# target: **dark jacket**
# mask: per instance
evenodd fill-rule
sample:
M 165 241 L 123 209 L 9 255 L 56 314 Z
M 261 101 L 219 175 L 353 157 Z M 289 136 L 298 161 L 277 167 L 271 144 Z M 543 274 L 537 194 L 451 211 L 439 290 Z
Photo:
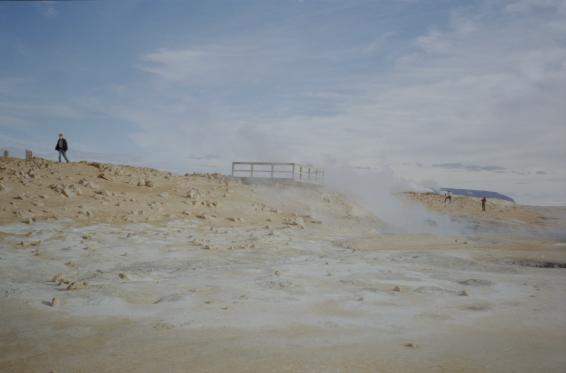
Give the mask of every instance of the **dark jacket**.
M 68 149 L 68 147 L 66 139 L 62 138 L 58 140 L 56 145 L 55 150 L 58 151 L 62 150 L 63 151 L 67 151 Z

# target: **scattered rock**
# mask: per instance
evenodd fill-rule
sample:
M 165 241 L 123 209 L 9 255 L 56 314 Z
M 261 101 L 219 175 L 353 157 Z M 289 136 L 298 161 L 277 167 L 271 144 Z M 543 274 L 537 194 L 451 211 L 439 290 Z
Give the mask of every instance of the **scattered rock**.
M 199 191 L 195 190 L 196 189 L 191 189 L 186 195 L 187 198 L 192 199 L 196 199 L 200 198 L 200 194 Z
M 391 290 L 395 292 L 400 292 L 401 290 L 399 286 L 396 286 Z
M 458 295 L 463 296 L 469 296 L 468 292 L 465 290 L 461 290 L 463 291 L 460 291 Z
M 62 281 L 65 281 L 62 273 L 57 273 L 56 275 L 52 277 L 51 282 L 54 282 L 59 284 L 64 282 Z
M 183 299 L 183 295 L 182 294 L 174 293 L 162 297 L 157 300 L 154 302 L 152 303 L 156 304 L 170 302 L 177 302 Z
M 124 273 L 120 273 L 119 272 L 118 277 L 123 280 L 128 280 L 128 276 Z
M 60 300 L 56 297 L 53 297 L 50 303 L 51 307 L 54 307 L 59 305 L 60 304 Z
M 31 216 L 29 216 L 21 220 L 22 223 L 29 224 L 33 224 L 35 221 L 35 219 Z
M 86 281 L 73 281 L 75 282 L 71 282 L 67 287 L 66 290 L 70 291 L 83 289 L 84 288 L 88 285 Z
M 416 343 L 410 342 L 406 343 L 404 343 L 403 346 L 410 348 L 416 348 L 418 347 Z
M 145 182 L 145 186 L 148 187 L 154 187 L 154 183 L 150 180 L 146 180 Z
M 476 279 L 472 278 L 472 279 L 463 280 L 457 282 L 462 285 L 473 286 L 489 286 L 493 284 L 491 281 L 482 279 Z

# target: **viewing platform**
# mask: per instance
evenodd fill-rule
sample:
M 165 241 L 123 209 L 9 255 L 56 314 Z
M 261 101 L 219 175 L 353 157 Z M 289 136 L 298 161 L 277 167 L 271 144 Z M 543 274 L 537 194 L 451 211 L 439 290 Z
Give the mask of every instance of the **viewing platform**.
M 255 181 L 271 181 L 294 182 L 317 184 L 322 184 L 324 177 L 324 169 L 313 166 L 295 163 L 275 162 L 232 162 L 232 167 L 231 176 L 244 179 L 249 179 Z

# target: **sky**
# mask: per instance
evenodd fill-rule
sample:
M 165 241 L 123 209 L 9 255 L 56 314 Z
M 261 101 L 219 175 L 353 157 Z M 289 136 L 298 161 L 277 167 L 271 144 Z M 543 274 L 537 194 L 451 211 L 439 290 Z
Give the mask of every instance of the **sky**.
M 181 172 L 229 172 L 232 161 L 284 161 L 390 173 L 412 185 L 492 190 L 509 195 L 524 204 L 566 205 L 566 0 L 357 0 L 159 1 L 124 0 L 118 1 L 0 2 L 0 147 L 25 148 L 54 159 L 57 134 L 63 132 L 70 144 L 69 158 L 144 165 Z

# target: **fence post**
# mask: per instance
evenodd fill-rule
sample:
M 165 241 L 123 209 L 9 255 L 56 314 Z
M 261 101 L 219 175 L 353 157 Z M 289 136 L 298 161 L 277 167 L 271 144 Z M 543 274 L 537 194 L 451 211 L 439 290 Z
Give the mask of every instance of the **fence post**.
M 33 154 L 32 156 L 32 151 L 30 150 L 25 150 L 25 160 L 28 161 L 32 160 Z

